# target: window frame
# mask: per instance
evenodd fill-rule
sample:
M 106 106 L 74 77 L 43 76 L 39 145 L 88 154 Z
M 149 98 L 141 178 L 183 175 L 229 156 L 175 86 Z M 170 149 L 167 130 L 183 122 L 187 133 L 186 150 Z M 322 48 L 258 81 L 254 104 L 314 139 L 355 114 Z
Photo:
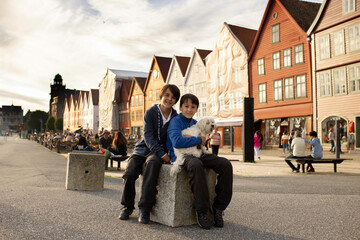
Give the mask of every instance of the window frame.
M 283 101 L 283 95 L 282 91 L 283 93 L 282 86 L 282 80 L 280 79 L 276 80 L 274 80 L 273 83 L 273 100 L 274 102 L 278 102 Z M 279 85 L 281 86 L 277 86 L 277 83 L 281 84 Z M 276 97 L 276 93 L 278 94 L 277 98 L 274 97 Z
M 355 63 L 357 64 L 352 64 L 347 66 L 348 72 L 348 78 L 349 94 L 358 93 L 360 93 L 360 67 L 360 63 Z M 354 81 L 355 90 L 354 91 L 350 88 L 352 87 L 351 81 Z M 350 68 L 351 69 L 352 67 L 354 67 L 354 76 L 352 76 Z M 359 69 L 357 72 L 356 69 L 357 68 Z M 354 79 L 351 78 L 355 77 L 354 78 Z
M 284 78 L 284 100 L 293 100 L 294 98 L 294 77 L 286 77 L 288 78 Z M 287 89 L 290 89 L 292 92 L 291 91 L 292 97 L 288 97 L 287 91 L 288 93 Z M 288 80 L 291 79 L 291 84 L 287 84 L 287 81 L 285 80 Z
M 342 28 L 341 30 L 335 31 L 333 34 L 333 42 L 334 48 L 333 55 L 336 56 L 344 55 L 345 53 L 345 36 L 344 31 Z M 336 41 L 341 39 L 340 38 L 341 37 L 337 37 L 337 33 L 338 34 L 341 33 L 342 35 L 341 40 L 342 42 L 342 44 Z M 343 52 L 337 52 L 336 48 L 337 49 L 340 49 L 341 47 L 342 51 Z
M 318 73 L 318 77 L 319 81 L 318 83 L 320 87 L 319 90 L 320 91 L 319 93 L 320 97 L 327 97 L 332 96 L 332 85 L 331 70 L 326 70 Z M 326 73 L 328 75 L 328 79 L 324 78 L 325 76 Z M 324 94 L 322 94 L 322 89 L 324 86 Z
M 355 12 L 356 5 L 355 7 L 356 1 L 354 0 L 343 0 L 342 3 L 342 14 L 345 15 L 346 15 L 350 13 Z M 345 9 L 345 4 L 348 3 L 352 3 L 353 9 Z
M 264 58 L 261 58 L 257 60 L 257 72 L 258 76 L 266 75 L 265 74 L 265 68 L 264 64 L 265 66 L 264 62 L 265 64 Z
M 303 64 L 304 62 L 304 44 L 297 44 L 299 45 L 295 45 L 294 48 L 294 64 L 296 65 Z M 297 57 L 300 52 L 301 54 L 301 60 L 302 60 L 301 62 L 297 62 Z M 301 45 L 302 50 L 300 51 L 296 51 L 297 47 L 300 47 Z
M 347 80 L 346 71 L 346 67 L 340 67 L 332 69 L 333 83 L 333 92 L 334 96 L 345 95 L 347 94 Z M 337 79 L 337 71 L 339 71 L 339 79 Z M 344 79 L 341 79 L 341 71 L 343 74 Z M 339 92 L 336 91 L 339 89 Z M 339 87 L 336 85 L 340 85 Z
M 280 60 L 281 56 L 280 51 L 273 53 L 272 56 L 273 67 L 273 71 L 280 70 L 281 68 L 281 62 Z M 278 68 L 275 68 L 276 67 Z
M 271 43 L 274 44 L 279 43 L 280 41 L 280 24 L 278 23 L 271 26 Z
M 349 52 L 353 52 L 358 51 L 360 50 L 360 23 L 356 23 L 348 27 L 348 40 Z M 354 40 L 354 42 L 355 48 L 352 48 L 352 42 L 351 44 L 352 39 L 350 33 L 350 29 L 354 28 L 354 32 L 357 26 L 358 33 L 357 37 L 355 32 L 354 34 L 355 36 L 353 40 Z M 357 49 L 356 47 L 357 45 Z
M 284 49 L 283 52 L 283 68 L 287 68 L 292 66 L 292 53 L 291 48 L 286 48 L 288 49 Z M 285 65 L 285 63 L 289 62 L 287 61 L 288 59 L 286 58 L 290 58 L 289 59 L 290 64 L 289 65 Z M 287 51 L 289 51 L 289 54 L 287 55 L 284 53 Z
M 296 95 L 295 93 L 296 99 L 302 98 L 306 98 L 307 96 L 306 76 L 306 74 L 300 74 L 302 75 L 298 75 L 295 77 L 296 91 Z M 299 85 L 302 86 L 304 86 L 304 90 L 305 94 L 303 97 L 302 95 L 300 96 L 298 95 Z M 304 82 L 302 82 L 298 83 L 297 79 L 301 77 L 304 77 Z
M 258 103 L 261 104 L 266 104 L 267 102 L 266 86 L 266 83 L 260 83 L 262 84 L 258 84 Z M 264 87 L 262 90 L 262 86 Z
M 330 35 L 328 34 L 326 34 L 319 37 L 319 56 L 320 60 L 330 59 L 329 58 L 331 57 L 330 44 Z

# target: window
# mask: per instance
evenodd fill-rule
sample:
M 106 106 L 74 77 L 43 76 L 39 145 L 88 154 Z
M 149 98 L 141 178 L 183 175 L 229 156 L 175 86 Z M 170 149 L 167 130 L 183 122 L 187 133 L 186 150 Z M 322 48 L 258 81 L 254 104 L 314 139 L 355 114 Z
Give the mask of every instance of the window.
M 330 70 L 325 71 L 319 72 L 319 78 L 320 92 L 320 96 L 323 97 L 327 96 L 331 96 L 331 81 Z
M 264 75 L 264 58 L 260 58 L 262 59 L 258 59 L 257 62 L 257 69 L 258 75 Z
M 134 97 L 132 95 L 131 100 L 131 105 L 133 108 L 134 104 Z
M 126 121 L 129 122 L 129 113 L 127 113 L 126 116 Z
M 135 112 L 132 112 L 131 115 L 131 120 L 134 121 L 135 121 Z
M 330 46 L 329 35 L 326 35 L 319 38 L 319 42 L 320 59 L 326 59 L 330 58 Z
M 207 108 L 206 103 L 201 103 L 202 115 L 203 116 L 207 116 Z
M 357 24 L 350 27 L 349 28 L 349 51 L 355 51 L 360 49 L 360 23 Z
M 219 98 L 219 104 L 220 110 L 219 108 L 220 111 L 225 110 L 225 99 L 224 95 L 220 95 Z
M 350 13 L 355 11 L 355 0 L 343 0 L 343 15 Z
M 142 106 L 143 104 L 143 96 L 141 95 L 139 95 L 139 106 Z
M 299 98 L 306 97 L 306 79 L 305 75 L 299 75 L 301 76 L 296 76 L 296 97 Z
M 223 73 L 219 72 L 218 75 L 218 86 L 224 86 L 224 78 Z
M 177 78 L 177 70 L 175 70 L 174 73 L 175 78 Z
M 274 82 L 274 101 L 282 101 L 282 80 L 277 80 L 275 81 Z
M 274 52 L 272 56 L 273 60 L 273 70 L 277 70 L 280 69 L 280 52 L 276 52 L 275 54 Z
M 295 64 L 297 64 L 304 63 L 303 50 L 303 45 L 301 44 L 294 47 L 295 60 Z
M 240 92 L 236 92 L 235 95 L 235 105 L 236 109 L 242 109 L 243 103 L 242 93 Z
M 159 97 L 160 92 L 159 88 L 157 91 L 156 89 L 156 100 L 160 100 L 160 95 Z
M 356 65 L 351 65 L 348 67 L 349 75 L 349 91 L 352 92 L 360 92 L 360 64 L 354 64 Z
M 344 67 L 339 68 L 333 69 L 334 90 L 334 95 L 337 95 L 346 94 L 346 68 Z
M 284 69 L 286 67 L 290 67 L 291 65 L 291 48 L 283 50 L 283 65 Z
M 135 97 L 135 106 L 139 106 L 139 97 L 137 94 Z
M 234 93 L 229 93 L 229 108 L 230 110 L 234 110 L 235 108 L 235 102 Z
M 152 101 L 152 91 L 150 89 L 148 99 L 150 101 Z
M 188 93 L 189 93 L 193 94 L 194 92 L 194 85 L 190 85 L 186 88 L 188 88 Z
M 126 108 L 129 109 L 129 102 L 126 103 Z
M 272 26 L 271 30 L 272 34 L 272 43 L 278 43 L 279 41 L 279 24 L 275 24 L 277 25 Z
M 341 55 L 345 53 L 344 38 L 344 34 L 343 30 L 339 30 L 341 31 L 338 31 L 333 34 L 334 50 L 334 56 L 336 56 Z
M 142 120 L 143 119 L 143 115 L 142 111 L 139 111 L 139 120 Z
M 140 112 L 136 111 L 136 121 L 139 121 L 139 113 Z
M 258 85 L 259 97 L 259 103 L 266 103 L 266 83 L 262 83 L 264 84 L 260 84 Z
M 234 68 L 235 76 L 235 83 L 240 83 L 241 81 L 241 67 L 236 67 Z
M 294 89 L 293 78 L 291 77 L 289 78 L 285 78 L 284 81 L 284 95 L 285 99 L 293 99 L 294 97 Z

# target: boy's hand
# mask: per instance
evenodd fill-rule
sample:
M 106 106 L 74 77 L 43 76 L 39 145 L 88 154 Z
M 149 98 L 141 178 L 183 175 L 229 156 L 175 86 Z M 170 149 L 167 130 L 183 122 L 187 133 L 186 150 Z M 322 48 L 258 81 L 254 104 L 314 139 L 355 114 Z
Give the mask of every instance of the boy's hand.
M 171 161 L 170 157 L 167 153 L 162 159 L 165 164 L 170 164 L 171 162 Z

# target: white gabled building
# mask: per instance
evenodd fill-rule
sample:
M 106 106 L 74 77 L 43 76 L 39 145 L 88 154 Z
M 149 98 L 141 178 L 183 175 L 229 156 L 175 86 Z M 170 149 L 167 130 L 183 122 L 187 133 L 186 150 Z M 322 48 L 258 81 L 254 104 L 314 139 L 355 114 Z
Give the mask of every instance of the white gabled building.
M 118 104 L 115 100 L 115 93 L 117 88 L 121 87 L 123 81 L 132 81 L 133 77 L 142 77 L 146 78 L 149 73 L 143 72 L 110 69 L 108 68 L 105 75 L 101 81 L 99 85 L 99 129 L 114 130 L 119 130 L 119 108 Z
M 203 117 L 207 116 L 207 101 L 208 101 L 207 97 L 206 84 L 205 59 L 207 55 L 211 53 L 211 50 L 206 50 L 194 48 L 192 55 L 185 74 L 184 80 L 184 84 L 183 93 L 191 93 L 195 95 L 199 98 L 199 106 L 198 111 L 195 116 L 195 118 L 199 119 Z
M 97 89 L 91 89 L 89 92 L 88 103 L 88 107 L 86 120 L 84 123 L 84 128 L 88 130 L 90 132 L 94 134 L 96 134 L 98 132 L 99 122 L 99 104 L 98 106 L 99 98 L 99 90 Z
M 185 93 L 184 89 L 185 75 L 190 59 L 190 57 L 176 56 L 174 55 L 172 59 L 167 78 L 165 82 L 167 84 L 172 84 L 177 86 L 180 90 L 181 96 Z M 179 112 L 179 100 L 173 108 Z

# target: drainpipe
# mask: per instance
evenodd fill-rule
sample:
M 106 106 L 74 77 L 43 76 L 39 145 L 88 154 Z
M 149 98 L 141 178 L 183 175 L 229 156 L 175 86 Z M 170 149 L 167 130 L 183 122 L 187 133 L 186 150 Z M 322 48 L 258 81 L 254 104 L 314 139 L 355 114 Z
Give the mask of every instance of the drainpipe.
M 313 104 L 313 130 L 318 132 L 318 109 L 317 104 L 318 106 L 317 99 L 317 88 L 316 79 L 317 81 L 315 69 L 316 69 L 316 63 L 315 44 L 315 37 L 313 33 L 312 35 L 308 37 L 311 47 L 311 57 L 312 61 L 311 62 L 312 68 L 311 73 L 312 71 L 312 84 Z

